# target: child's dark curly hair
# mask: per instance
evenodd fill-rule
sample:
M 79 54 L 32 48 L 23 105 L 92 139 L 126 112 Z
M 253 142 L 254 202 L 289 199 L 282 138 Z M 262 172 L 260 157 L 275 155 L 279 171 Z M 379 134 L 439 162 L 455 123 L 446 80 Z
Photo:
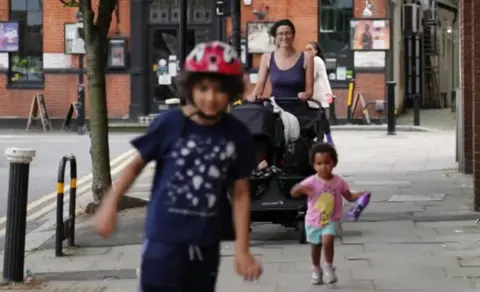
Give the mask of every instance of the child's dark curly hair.
M 209 73 L 191 72 L 183 71 L 176 79 L 176 81 L 178 96 L 188 102 L 191 103 L 193 99 L 192 94 L 192 88 L 201 82 L 206 79 L 218 80 L 222 87 L 220 90 L 228 94 L 232 102 L 233 102 L 239 98 L 243 98 L 243 96 L 245 89 L 245 84 L 243 76 L 231 76 L 218 74 L 214 73 Z
M 335 148 L 330 144 L 321 142 L 322 143 L 318 143 L 314 144 L 310 150 L 309 155 L 311 165 L 314 165 L 315 159 L 316 154 L 321 153 L 328 153 L 333 161 L 335 166 L 337 165 L 338 161 L 338 154 Z

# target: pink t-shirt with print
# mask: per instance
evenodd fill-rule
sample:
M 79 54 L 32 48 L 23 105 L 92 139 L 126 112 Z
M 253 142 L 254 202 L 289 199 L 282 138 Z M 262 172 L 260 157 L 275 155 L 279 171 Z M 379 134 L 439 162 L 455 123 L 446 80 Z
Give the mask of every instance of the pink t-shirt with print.
M 340 221 L 342 216 L 343 204 L 343 194 L 349 190 L 349 185 L 344 179 L 336 175 L 329 181 L 325 181 L 316 175 L 312 175 L 301 182 L 300 185 L 308 185 L 312 187 L 315 195 L 308 197 L 308 207 L 305 221 L 307 226 L 320 227 L 324 226 L 330 222 Z

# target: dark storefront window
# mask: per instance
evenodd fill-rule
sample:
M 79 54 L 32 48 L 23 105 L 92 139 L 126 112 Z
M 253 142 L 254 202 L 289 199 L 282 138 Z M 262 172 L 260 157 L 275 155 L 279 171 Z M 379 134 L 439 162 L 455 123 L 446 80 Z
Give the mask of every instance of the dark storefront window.
M 150 24 L 176 24 L 179 22 L 180 14 L 180 0 L 152 0 L 150 7 Z M 187 15 L 189 24 L 209 24 L 213 22 L 213 13 L 212 9 L 213 5 L 211 0 L 189 0 L 187 3 Z
M 353 18 L 354 9 L 353 8 L 353 0 L 319 0 L 319 40 L 327 59 L 327 71 L 329 75 L 331 83 L 333 87 L 341 87 L 346 86 L 353 75 L 353 54 L 349 47 L 350 20 Z
M 149 76 L 150 81 L 151 111 L 156 112 L 163 109 L 165 100 L 176 97 L 175 74 L 171 74 L 170 70 L 170 66 L 177 67 L 173 64 L 178 63 L 177 59 L 178 55 L 179 33 L 178 29 L 180 14 L 179 0 L 151 0 L 149 14 L 149 67 L 151 68 Z M 209 0 L 187 0 L 187 9 L 188 27 L 186 35 L 187 51 L 192 50 L 197 43 L 212 40 L 215 35 L 214 16 L 215 1 Z
M 16 21 L 20 21 L 20 49 L 18 53 L 9 53 L 9 85 L 42 86 L 44 82 L 43 65 L 43 0 L 10 0 L 10 20 Z

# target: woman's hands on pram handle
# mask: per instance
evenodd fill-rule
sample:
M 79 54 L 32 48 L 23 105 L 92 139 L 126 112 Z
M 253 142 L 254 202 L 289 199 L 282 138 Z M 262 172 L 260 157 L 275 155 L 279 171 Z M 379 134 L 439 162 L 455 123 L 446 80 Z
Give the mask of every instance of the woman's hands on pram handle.
M 246 98 L 247 101 L 252 102 L 256 101 L 258 98 L 258 96 L 254 95 L 248 95 Z
M 271 97 L 265 97 L 258 95 L 248 95 L 246 98 L 247 101 L 251 102 L 267 100 Z
M 299 98 L 304 101 L 307 101 L 311 99 L 305 92 L 302 92 L 298 93 L 298 98 Z

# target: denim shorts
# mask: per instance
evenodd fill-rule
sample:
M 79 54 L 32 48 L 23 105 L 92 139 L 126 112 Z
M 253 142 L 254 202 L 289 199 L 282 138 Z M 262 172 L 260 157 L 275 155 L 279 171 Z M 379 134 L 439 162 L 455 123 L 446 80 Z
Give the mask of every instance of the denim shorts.
M 329 224 L 323 227 L 320 227 L 308 225 L 305 225 L 307 242 L 311 243 L 312 244 L 321 244 L 322 242 L 322 236 L 326 235 L 330 235 L 335 236 L 336 234 L 336 223 L 334 222 L 330 222 Z
M 188 292 L 192 291 L 213 292 L 215 291 L 217 276 L 220 260 L 220 249 L 219 245 L 206 247 L 202 247 L 191 245 L 174 245 L 148 241 L 145 244 L 142 259 L 140 278 L 140 292 Z

